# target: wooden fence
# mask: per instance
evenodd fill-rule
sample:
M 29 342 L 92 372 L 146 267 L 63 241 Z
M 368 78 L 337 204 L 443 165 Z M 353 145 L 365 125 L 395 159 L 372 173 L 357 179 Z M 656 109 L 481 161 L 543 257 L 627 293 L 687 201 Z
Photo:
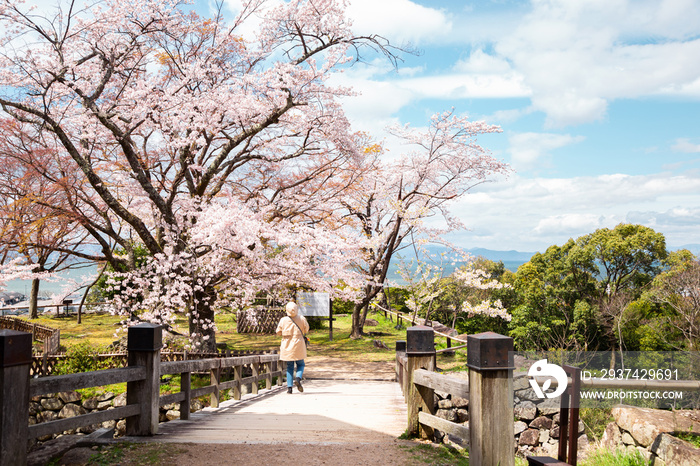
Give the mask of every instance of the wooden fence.
M 34 323 L 29 322 L 23 319 L 6 316 L 0 316 L 0 329 L 7 329 L 30 333 L 32 334 L 32 339 L 43 341 L 43 355 L 49 355 L 54 354 L 58 352 L 60 347 L 60 330 Z
M 469 369 L 469 381 L 434 372 L 435 366 L 434 330 L 425 326 L 414 326 L 407 329 L 407 340 L 396 342 L 396 374 L 408 407 L 408 433 L 431 439 L 435 429 L 458 438 L 460 444 L 469 444 L 470 464 L 477 465 L 514 465 L 513 430 L 514 415 L 513 404 L 513 339 L 491 332 L 467 336 L 467 365 Z M 546 457 L 527 457 L 530 466 L 577 465 L 578 415 L 580 389 L 598 389 L 619 388 L 623 389 L 700 391 L 700 380 L 615 380 L 595 378 L 581 379 L 581 369 L 564 365 L 563 368 L 567 374 L 567 389 L 562 396 L 560 406 L 560 440 L 557 460 Z M 435 417 L 434 390 L 469 399 L 469 427 Z M 548 377 L 535 377 L 539 384 L 549 381 L 553 389 L 558 384 Z
M 194 360 L 212 358 L 217 358 L 236 357 L 265 354 L 276 354 L 278 350 L 257 351 L 250 351 L 228 350 L 216 353 L 187 352 L 187 351 L 178 352 L 174 351 L 160 352 L 161 362 L 173 361 Z M 44 377 L 53 375 L 58 364 L 69 357 L 65 354 L 59 354 L 49 355 L 45 354 L 41 356 L 34 356 L 31 363 L 30 374 L 33 377 Z M 93 356 L 94 360 L 107 368 L 115 368 L 126 367 L 128 359 L 126 351 L 116 353 L 106 353 Z
M 264 381 L 267 388 L 271 388 L 275 376 L 280 386 L 286 373 L 275 354 L 161 362 L 162 327 L 147 323 L 128 328 L 127 367 L 34 379 L 29 376 L 31 361 L 31 334 L 12 330 L 0 330 L 0 433 L 0 466 L 27 464 L 26 440 L 110 420 L 126 419 L 126 434 L 134 436 L 151 436 L 158 432 L 159 406 L 171 403 L 180 403 L 181 419 L 189 419 L 190 399 L 210 394 L 212 407 L 218 406 L 221 390 L 234 389 L 234 399 L 241 399 L 241 386 L 252 383 L 253 393 L 257 393 L 259 382 Z M 28 426 L 30 397 L 124 382 L 127 384 L 127 406 Z M 180 392 L 159 396 L 160 377 L 169 374 L 181 374 Z M 191 373 L 205 371 L 210 373 L 210 385 L 195 389 L 191 389 Z M 233 380 L 221 382 L 221 373 L 226 370 L 233 370 Z M 244 377 L 244 368 L 249 368 L 250 376 Z
M 77 312 L 76 310 L 79 306 L 79 304 L 68 302 L 58 304 L 42 305 L 38 305 L 37 309 L 55 309 L 56 316 L 68 316 L 72 312 Z M 20 306 L 15 305 L 10 307 L 0 307 L 0 315 L 3 316 L 10 315 L 29 314 L 29 305 Z M 83 312 L 95 312 L 93 311 L 88 311 L 89 307 L 97 308 L 98 313 L 104 307 L 105 303 L 85 303 L 81 306 L 86 310 Z M 61 310 L 63 310 L 63 314 L 61 314 Z
M 279 321 L 286 315 L 285 309 L 249 309 L 236 312 L 237 333 L 242 334 L 274 334 Z
M 466 348 L 467 344 L 466 340 L 457 336 L 457 331 L 436 321 L 428 322 L 424 319 L 411 315 L 404 315 L 403 313 L 390 310 L 374 304 L 380 311 L 384 313 L 385 318 L 391 318 L 396 317 L 397 325 L 401 325 L 405 324 L 410 326 L 423 325 L 431 327 L 436 335 L 446 339 L 446 348 L 438 351 L 438 353 L 450 353 L 457 349 Z M 453 341 L 460 345 L 453 347 L 452 345 Z
M 469 444 L 470 465 L 514 466 L 513 435 L 513 381 L 509 353 L 513 353 L 513 339 L 490 332 L 469 336 L 467 340 L 469 377 L 466 381 L 435 373 L 435 363 L 434 330 L 425 326 L 414 326 L 407 329 L 406 341 L 397 342 L 396 368 L 398 381 L 401 385 L 407 405 L 408 417 L 408 433 L 431 439 L 434 428 L 460 438 L 460 443 Z M 435 417 L 434 393 L 435 389 L 469 399 L 469 428 Z

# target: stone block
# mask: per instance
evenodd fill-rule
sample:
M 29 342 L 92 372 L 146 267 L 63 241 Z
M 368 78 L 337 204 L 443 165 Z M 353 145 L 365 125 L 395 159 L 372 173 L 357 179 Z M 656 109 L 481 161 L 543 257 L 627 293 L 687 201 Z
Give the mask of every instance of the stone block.
M 612 450 L 616 448 L 621 442 L 621 433 L 619 428 L 615 422 L 612 422 L 607 425 L 605 430 L 601 439 L 601 443 L 604 448 Z
M 98 407 L 99 403 L 96 397 L 86 398 L 82 403 L 82 405 L 85 409 L 90 410 L 94 410 L 98 409 Z
M 469 418 L 469 414 L 468 410 L 464 409 L 457 409 L 456 412 L 457 421 L 455 422 L 462 423 L 468 422 Z
M 552 425 L 552 420 L 549 418 L 545 416 L 540 416 L 536 418 L 529 424 L 530 429 L 531 428 L 540 429 L 547 429 L 547 430 L 551 429 Z
M 44 410 L 57 411 L 61 409 L 65 404 L 58 398 L 51 397 L 53 398 L 43 398 L 41 401 L 41 405 Z
M 552 416 L 560 412 L 560 400 L 557 398 L 550 398 L 537 405 L 538 410 L 541 415 L 546 416 Z
M 454 407 L 464 409 L 468 408 L 469 404 L 469 399 L 456 396 L 455 396 L 451 398 L 452 403 Z
M 520 403 L 514 407 L 514 414 L 516 418 L 528 422 L 534 420 L 536 416 L 537 412 L 537 408 L 534 403 L 529 401 L 525 401 Z
M 81 406 L 73 403 L 67 403 L 61 410 L 58 415 L 59 418 L 63 419 L 75 417 L 81 415 L 87 414 L 87 410 Z
M 697 422 L 683 415 L 682 412 L 676 411 L 675 412 L 645 408 L 626 406 L 617 406 L 612 409 L 612 414 L 618 426 L 622 429 L 628 431 L 637 443 L 645 447 L 650 447 L 660 433 L 665 432 L 687 431 L 700 432 L 700 422 Z
M 539 441 L 539 430 L 533 429 L 528 429 L 520 434 L 519 445 L 523 445 L 534 446 L 538 445 Z
M 696 448 L 690 443 L 673 436 L 667 433 L 661 433 L 654 442 L 651 448 L 651 452 L 662 461 L 669 465 L 680 466 L 697 466 L 700 462 L 700 449 Z
M 62 392 L 58 393 L 58 397 L 65 403 L 75 403 L 80 401 L 81 399 L 81 395 L 76 391 L 71 391 L 67 392 Z
M 448 399 L 438 400 L 438 409 L 450 409 L 454 408 L 453 401 Z

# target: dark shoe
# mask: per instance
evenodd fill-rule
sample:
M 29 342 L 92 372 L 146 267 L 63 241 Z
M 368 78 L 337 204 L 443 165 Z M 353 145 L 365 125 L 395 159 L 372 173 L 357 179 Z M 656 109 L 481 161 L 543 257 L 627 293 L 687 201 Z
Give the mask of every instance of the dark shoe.
M 301 383 L 301 379 L 297 377 L 294 382 L 296 386 L 300 393 L 304 391 L 302 386 Z
M 288 387 L 287 389 L 287 393 L 290 394 L 292 394 L 292 387 Z

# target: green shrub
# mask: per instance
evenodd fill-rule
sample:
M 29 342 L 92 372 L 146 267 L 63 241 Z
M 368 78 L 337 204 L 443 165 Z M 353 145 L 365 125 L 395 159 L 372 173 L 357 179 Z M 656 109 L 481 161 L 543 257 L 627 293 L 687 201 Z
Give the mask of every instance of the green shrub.
M 73 345 L 67 349 L 66 358 L 59 362 L 56 367 L 54 373 L 56 375 L 61 375 L 93 371 L 107 369 L 113 366 L 113 360 L 109 359 L 102 360 L 98 358 L 99 355 L 107 352 L 106 348 L 94 345 L 87 341 Z
M 319 330 L 324 328 L 324 322 L 328 319 L 324 317 L 316 317 L 310 316 L 306 319 L 309 324 L 310 330 Z

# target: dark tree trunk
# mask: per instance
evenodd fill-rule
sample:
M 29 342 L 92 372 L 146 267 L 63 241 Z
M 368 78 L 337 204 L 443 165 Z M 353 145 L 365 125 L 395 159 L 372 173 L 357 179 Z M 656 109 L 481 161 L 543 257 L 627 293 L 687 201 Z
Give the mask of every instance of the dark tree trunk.
M 194 340 L 202 343 L 196 350 L 202 352 L 213 353 L 217 351 L 216 344 L 216 336 L 215 331 L 212 325 L 205 325 L 206 322 L 214 323 L 215 319 L 214 305 L 217 297 L 216 290 L 212 287 L 208 287 L 201 291 L 197 291 L 194 296 L 196 304 L 192 304 L 192 308 L 197 313 L 190 312 L 189 323 L 189 332 L 191 336 L 195 336 Z M 198 322 L 192 322 L 196 318 Z M 201 322 L 203 319 L 205 323 Z
M 38 318 L 38 297 L 40 281 L 37 277 L 32 280 L 29 303 L 29 308 L 30 318 L 34 319 Z
M 367 285 L 365 288 L 365 293 L 362 300 L 355 304 L 353 311 L 352 331 L 350 337 L 354 339 L 360 338 L 363 334 L 363 329 L 369 308 L 369 304 L 379 293 L 383 289 L 381 286 L 373 285 Z

